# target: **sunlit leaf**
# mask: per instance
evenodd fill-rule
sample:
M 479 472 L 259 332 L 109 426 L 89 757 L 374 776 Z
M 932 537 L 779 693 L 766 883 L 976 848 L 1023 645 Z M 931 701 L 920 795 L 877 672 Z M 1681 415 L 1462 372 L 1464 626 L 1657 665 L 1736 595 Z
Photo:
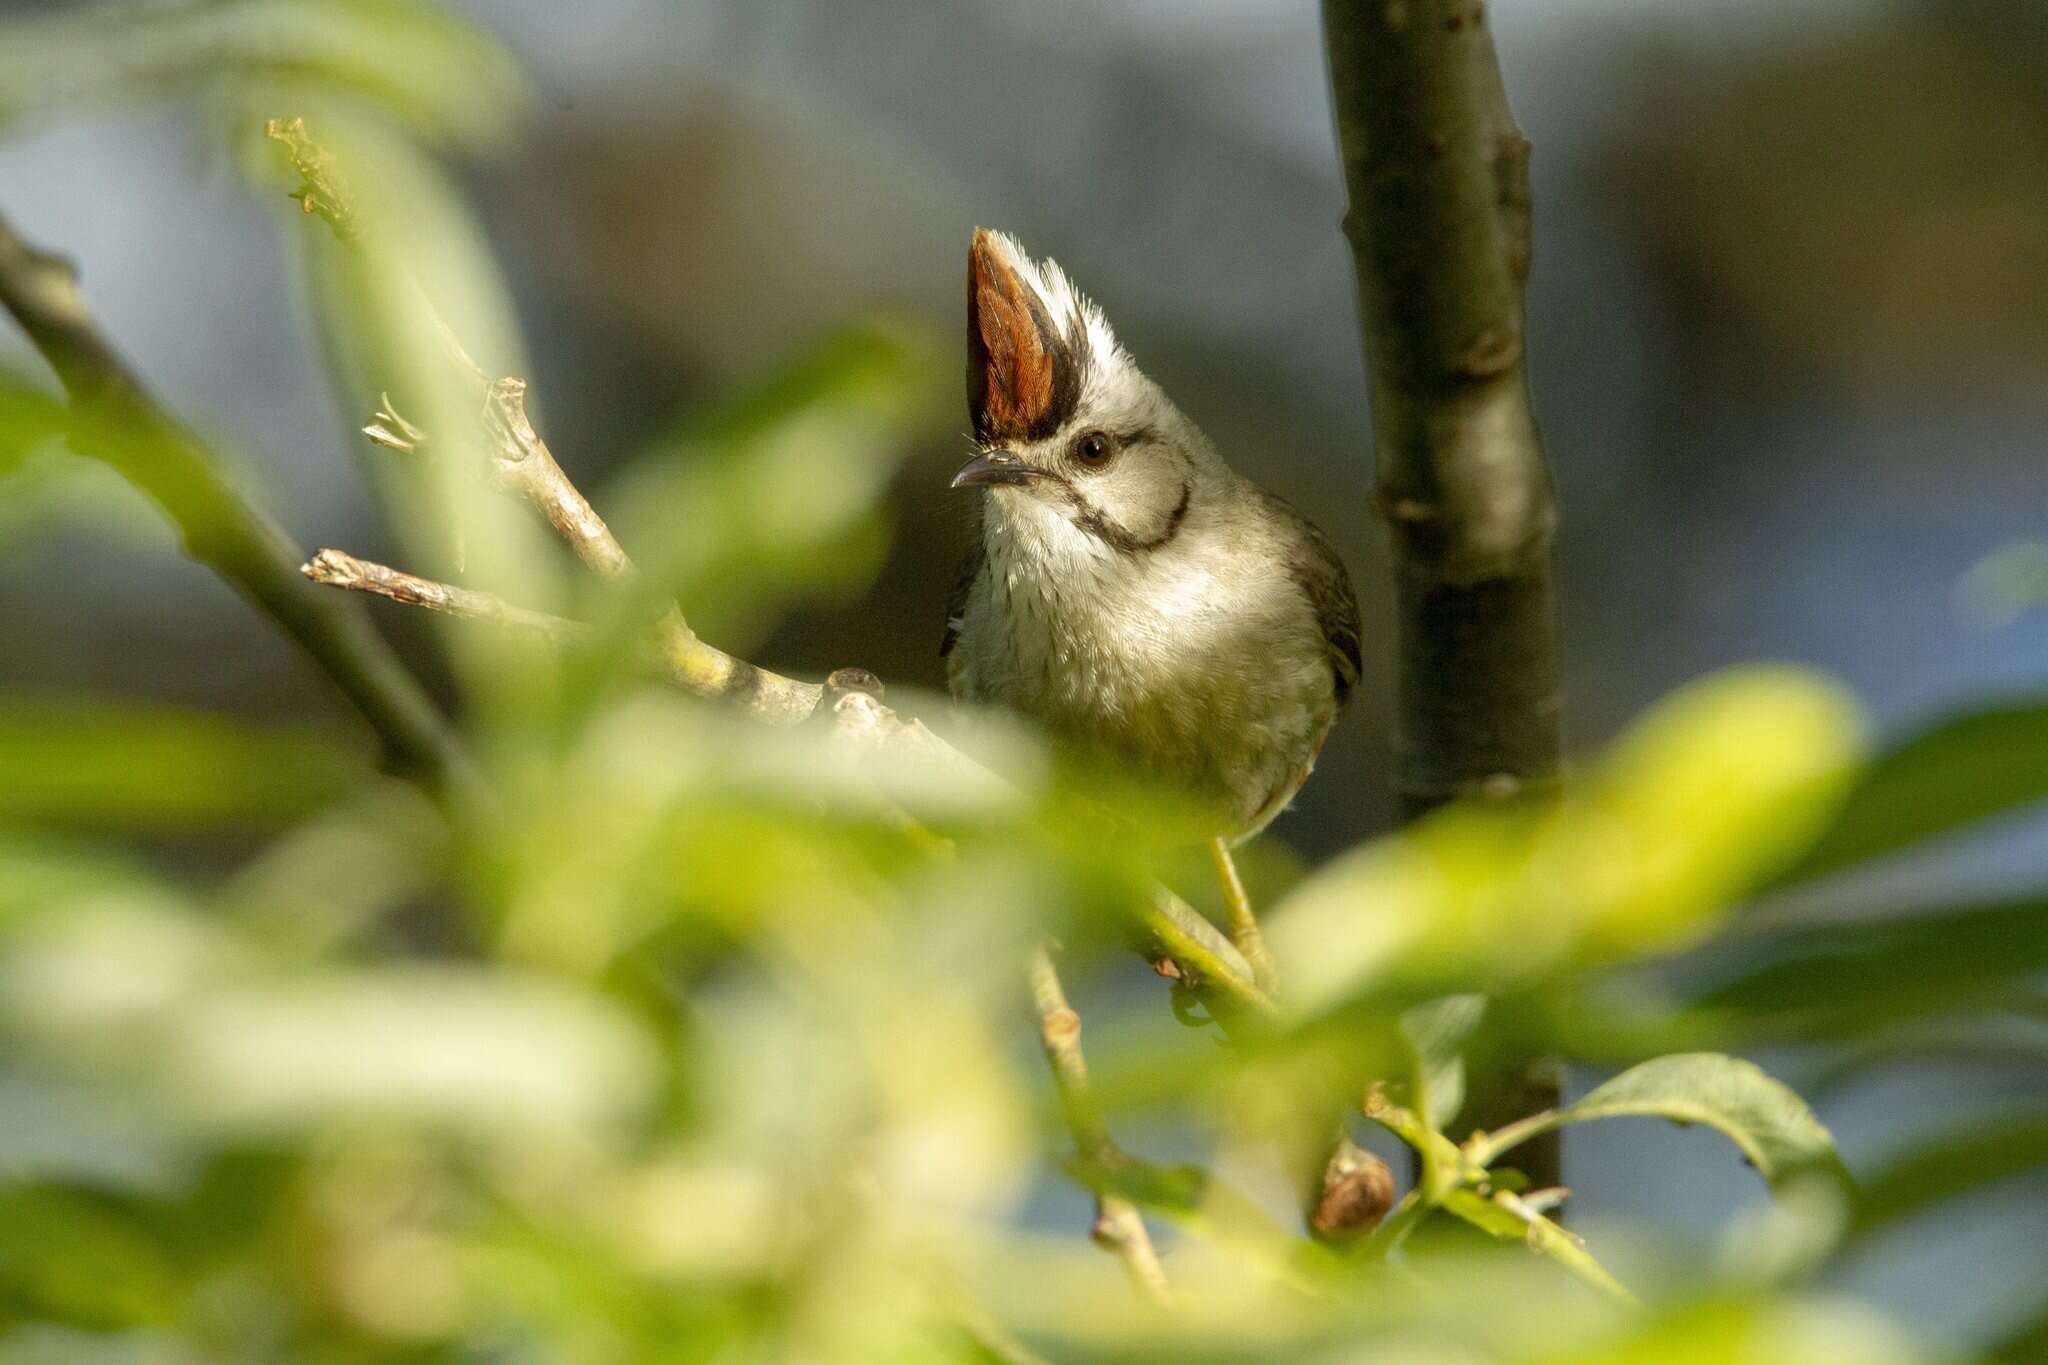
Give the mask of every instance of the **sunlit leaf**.
M 1542 1117 L 1500 1129 L 1479 1144 L 1473 1158 L 1486 1165 L 1520 1141 L 1569 1123 L 1616 1117 L 1653 1117 L 1712 1127 L 1727 1136 L 1765 1180 L 1774 1185 L 1801 1171 L 1840 1169 L 1832 1137 L 1799 1096 L 1746 1060 L 1710 1053 L 1692 1053 L 1655 1059 L 1623 1072 L 1574 1103 Z
M 1859 732 L 1855 710 L 1837 686 L 1808 672 L 1783 668 L 1745 668 L 1689 686 L 1658 705 L 1624 735 L 1589 775 L 1571 782 L 1555 807 L 1450 806 L 1401 834 L 1343 855 L 1303 882 L 1273 913 L 1267 936 L 1289 984 L 1286 1005 L 1302 1017 L 1320 1013 L 1349 996 L 1433 982 L 1450 989 L 1537 977 L 1565 966 L 1633 957 L 1690 943 L 1706 933 L 1739 898 L 1801 848 L 1828 811 L 1852 768 Z
M 435 5 L 407 0 L 221 0 L 215 3 L 121 3 L 74 7 L 75 13 L 13 19 L 0 29 L 0 124 L 64 110 L 125 103 L 231 77 L 245 81 L 280 76 L 365 98 L 400 114 L 422 131 L 477 144 L 500 138 L 525 98 L 523 83 L 505 48 L 493 35 Z
M 92 700 L 0 693 L 0 820 L 161 831 L 229 826 L 273 827 L 293 821 L 360 785 L 370 773 L 360 753 L 305 727 L 253 723 L 168 705 L 111 699 Z
M 1734 901 L 1801 851 L 1829 817 L 1861 751 L 1861 724 L 1855 705 L 1837 684 L 1813 672 L 1787 667 L 1746 667 L 1693 683 L 1666 698 L 1624 735 L 1602 761 L 1582 795 L 1570 797 L 1551 852 L 1557 861 L 1546 869 L 1567 895 L 1588 896 L 1594 904 L 1589 930 L 1595 950 L 1627 955 L 1670 948 L 1694 940 Z
M 1643 1321 L 1607 1345 L 1579 1344 L 1568 1353 L 1531 1355 L 1525 1359 L 1539 1365 L 1822 1365 L 1910 1365 L 1924 1359 L 1903 1334 L 1866 1309 L 1845 1305 L 1758 1297 L 1754 1300 L 1709 1300 Z
M 1917 846 L 1986 821 L 2010 815 L 2048 797 L 2048 702 L 2024 701 L 1974 711 L 1937 724 L 1890 746 L 1859 778 L 1825 832 L 1781 881 L 1789 885 Z
M 121 887 L 150 883 L 156 878 L 125 850 L 40 833 L 0 830 L 0 927 L 31 912 Z
M 525 1131 L 606 1130 L 646 1110 L 659 1079 L 658 1055 L 631 1019 L 597 997 L 507 971 L 416 966 L 345 972 L 215 993 L 173 1013 L 166 1051 L 167 1082 L 200 1123 L 283 1134 L 330 1122 L 375 1119 L 449 1127 L 461 1132 L 509 1136 Z

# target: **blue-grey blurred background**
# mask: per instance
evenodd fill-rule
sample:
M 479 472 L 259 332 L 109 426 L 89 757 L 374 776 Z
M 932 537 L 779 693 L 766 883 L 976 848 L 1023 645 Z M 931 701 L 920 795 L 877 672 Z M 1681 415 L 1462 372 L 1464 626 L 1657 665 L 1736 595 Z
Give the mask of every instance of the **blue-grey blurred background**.
M 1571 738 L 1584 749 L 1676 683 L 1734 660 L 1789 657 L 1834 671 L 1890 726 L 2048 675 L 2048 612 L 1999 614 L 1970 571 L 1999 549 L 2048 531 L 2048 6 L 2021 0 L 1498 0 L 1490 6 L 1516 111 L 1536 147 L 1537 245 L 1530 327 L 1537 407 L 1560 484 L 1562 586 Z M 852 315 L 895 313 L 957 335 L 969 230 L 998 225 L 1059 260 L 1106 308 L 1129 346 L 1243 469 L 1307 509 L 1343 546 L 1368 607 L 1368 684 L 1280 836 L 1314 860 L 1387 826 L 1388 613 L 1343 206 L 1313 0 L 580 0 L 574 5 L 465 0 L 523 56 L 543 93 L 527 134 L 507 155 L 463 168 L 518 298 L 543 426 L 569 472 L 589 488 L 693 404 L 733 391 Z M 171 404 L 240 453 L 297 540 L 375 552 L 382 546 L 351 428 L 323 381 L 275 226 L 190 109 L 167 103 L 30 128 L 0 145 L 0 207 L 31 237 L 75 254 L 107 327 Z M 128 523 L 67 511 L 60 487 L 0 531 L 0 684 L 98 689 L 343 723 L 338 703 L 282 641 L 207 573 L 176 558 L 140 502 Z M 861 663 L 895 683 L 938 686 L 941 604 L 962 539 L 962 506 L 944 490 L 963 444 L 939 433 L 905 465 L 894 550 L 871 588 L 788 621 L 761 654 L 794 671 Z M 1938 1339 L 1974 1340 L 2023 1307 L 2042 1277 L 2048 1199 L 2008 1186 L 1981 1219 L 1914 1226 L 1867 1254 L 1846 1276 Z M 1568 1163 L 1578 1218 L 1643 1217 L 1700 1240 L 1758 1191 L 1718 1141 L 1633 1122 L 1574 1131 Z M 1925 1121 L 1998 1101 L 1955 1069 L 1818 1097 L 1853 1165 Z M 1990 884 L 2041 856 L 2048 840 L 2019 837 L 1961 850 L 1941 875 Z M 16 336 L 0 332 L 0 362 L 34 365 Z M 417 649 L 420 628 L 391 610 L 378 618 Z

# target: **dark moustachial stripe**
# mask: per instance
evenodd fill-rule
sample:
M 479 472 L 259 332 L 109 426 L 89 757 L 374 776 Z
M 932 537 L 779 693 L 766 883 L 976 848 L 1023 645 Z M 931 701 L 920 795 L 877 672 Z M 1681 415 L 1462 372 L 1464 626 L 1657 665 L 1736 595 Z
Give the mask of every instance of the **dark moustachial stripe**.
M 1157 550 L 1172 540 L 1181 528 L 1189 509 L 1192 485 L 1184 483 L 1179 500 L 1161 531 L 1149 538 L 1139 536 L 1083 501 L 1070 485 L 1063 481 L 1060 485 L 1070 504 L 1072 521 L 1075 526 L 1109 545 L 1119 552 L 1130 555 Z

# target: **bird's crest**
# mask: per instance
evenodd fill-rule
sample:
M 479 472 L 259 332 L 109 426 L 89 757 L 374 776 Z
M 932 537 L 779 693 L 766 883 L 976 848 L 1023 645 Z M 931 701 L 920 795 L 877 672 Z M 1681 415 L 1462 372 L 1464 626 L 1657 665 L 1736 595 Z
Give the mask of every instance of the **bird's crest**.
M 968 277 L 968 400 L 976 438 L 988 444 L 1045 438 L 1070 419 L 1079 407 L 1093 370 L 1123 357 L 1101 311 L 1079 293 L 1053 261 L 1034 262 L 1012 237 L 978 228 L 970 249 Z

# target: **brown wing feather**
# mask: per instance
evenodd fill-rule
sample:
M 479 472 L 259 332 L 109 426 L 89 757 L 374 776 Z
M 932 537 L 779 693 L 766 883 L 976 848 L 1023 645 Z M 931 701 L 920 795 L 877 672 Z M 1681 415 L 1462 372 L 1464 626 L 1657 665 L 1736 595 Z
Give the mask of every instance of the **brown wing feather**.
M 1263 495 L 1277 516 L 1297 530 L 1298 536 L 1285 568 L 1304 593 L 1315 616 L 1332 669 L 1336 705 L 1343 706 L 1361 674 L 1361 624 L 1357 601 L 1346 569 L 1328 537 L 1285 500 L 1269 493 Z

